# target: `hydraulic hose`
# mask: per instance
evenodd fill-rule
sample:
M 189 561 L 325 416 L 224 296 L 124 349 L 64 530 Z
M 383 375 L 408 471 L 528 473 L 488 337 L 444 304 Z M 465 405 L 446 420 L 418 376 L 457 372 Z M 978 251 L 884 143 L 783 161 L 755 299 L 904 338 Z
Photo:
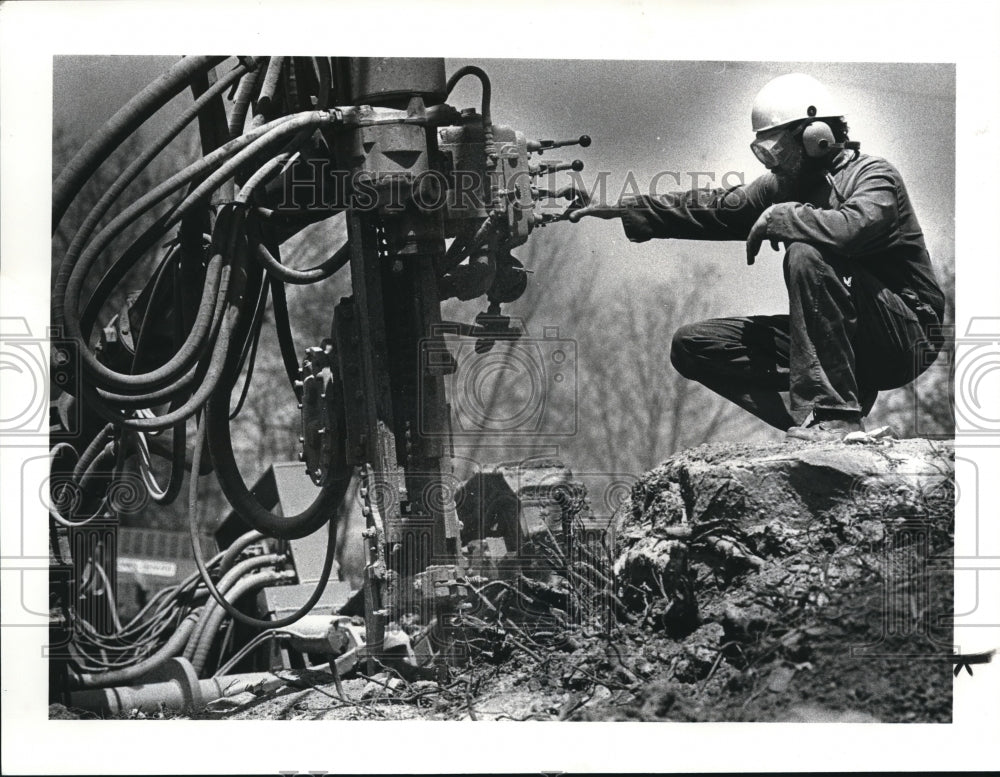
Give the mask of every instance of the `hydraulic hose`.
M 179 423 L 173 427 L 173 433 L 171 443 L 171 453 L 170 472 L 166 487 L 160 487 L 152 471 L 152 464 L 151 455 L 145 433 L 137 431 L 136 444 L 140 460 L 140 475 L 151 499 L 157 504 L 163 506 L 172 504 L 178 495 L 182 486 L 186 449 L 186 429 L 184 423 Z
M 159 229 L 165 230 L 177 223 L 186 211 L 198 203 L 232 175 L 237 169 L 269 146 L 290 134 L 308 127 L 337 122 L 337 114 L 316 111 L 293 116 L 244 147 L 204 181 L 175 208 Z M 103 387 L 113 390 L 116 385 L 141 385 L 145 383 L 168 380 L 184 369 L 178 367 L 176 357 L 152 372 L 136 376 L 116 372 L 103 365 L 89 349 L 83 348 L 80 355 L 83 368 L 95 382 L 104 383 Z M 128 212 L 135 208 L 141 212 L 140 204 L 147 198 L 142 198 L 109 224 L 81 256 L 71 274 L 65 290 L 64 304 L 78 300 L 87 271 L 107 243 L 137 214 Z M 79 321 L 69 315 L 65 321 L 68 336 L 82 342 Z M 237 139 L 213 154 L 221 152 L 233 143 L 238 143 L 252 137 L 252 133 Z
M 219 562 L 219 570 L 220 574 L 225 574 L 230 568 L 235 560 L 244 549 L 250 545 L 264 538 L 264 535 L 254 529 L 243 534 L 231 543 L 229 547 L 222 553 Z
M 248 396 L 255 365 L 259 342 L 268 295 L 269 287 L 266 283 L 260 283 L 259 297 L 249 333 L 239 361 L 239 367 L 240 371 L 246 363 L 246 372 L 243 382 L 243 386 L 235 407 L 231 411 L 229 417 L 233 421 L 240 413 Z
M 136 430 L 149 431 L 157 431 L 166 429 L 188 418 L 201 408 L 217 385 L 222 375 L 231 333 L 234 323 L 232 311 L 226 311 L 222 316 L 218 335 L 202 379 L 195 391 L 183 405 L 160 416 L 149 418 L 126 418 L 120 415 L 115 408 L 108 406 L 91 386 L 84 384 L 83 391 L 83 398 L 88 404 L 88 409 L 105 420 L 119 427 Z M 229 267 L 224 267 L 222 286 L 229 284 Z
M 299 364 L 292 334 L 285 290 L 283 282 L 272 276 L 268 279 L 271 285 L 272 309 L 276 333 L 283 365 L 290 385 L 294 389 L 296 382 L 299 378 Z
M 158 505 L 165 506 L 173 503 L 180 493 L 183 481 L 186 452 L 186 421 L 181 421 L 172 428 L 171 443 L 170 470 L 166 487 L 160 487 L 153 473 L 151 456 L 145 433 L 141 432 L 136 433 L 140 459 L 140 473 L 151 499 Z M 173 283 L 174 333 L 175 342 L 181 341 L 184 337 L 182 315 L 183 295 L 180 283 L 178 265 L 173 261 L 170 265 Z M 146 320 L 153 305 L 153 299 L 151 298 L 136 347 L 136 357 L 138 357 L 143 335 L 146 330 Z M 175 410 L 183 401 L 171 405 L 170 410 Z M 193 369 L 189 375 L 194 373 Z
M 209 153 L 230 140 L 225 104 L 220 92 L 215 98 L 209 101 L 205 110 L 198 115 L 198 131 L 203 155 Z M 197 99 L 205 92 L 210 89 L 216 79 L 214 68 L 193 78 L 190 83 L 190 87 L 193 98 Z M 243 65 L 245 59 L 249 62 L 249 66 L 244 66 L 251 73 L 256 72 L 257 63 L 251 58 L 245 58 L 240 57 L 240 64 Z
M 130 205 L 111 221 L 96 238 L 102 243 L 97 250 L 101 250 L 124 230 L 128 225 L 192 180 L 198 179 L 257 138 L 284 123 L 289 117 L 282 117 L 228 143 L 178 172 Z M 53 288 L 53 321 L 55 325 L 64 325 L 66 289 L 73 271 L 83 259 L 82 252 L 97 222 L 86 231 L 81 227 L 74 239 L 74 244 L 78 244 L 75 250 L 71 247 L 59 268 Z M 92 263 L 96 257 L 90 256 L 82 270 L 83 276 L 88 274 Z M 164 223 L 160 229 L 165 232 L 170 225 Z M 123 277 L 128 267 L 118 276 Z
M 328 58 L 322 57 L 315 57 L 313 62 L 318 78 L 318 83 L 317 108 L 323 110 L 329 107 L 331 82 L 331 77 L 330 62 Z
M 478 67 L 470 65 L 460 68 L 449 78 L 446 84 L 446 96 L 450 94 L 460 79 L 467 75 L 472 75 L 480 80 L 482 92 L 482 99 L 481 110 L 485 153 L 488 179 L 492 179 L 492 174 L 496 167 L 498 156 L 498 151 L 494 136 L 494 130 L 491 113 L 491 101 L 492 89 L 490 80 L 485 71 Z M 492 183 L 486 187 L 486 211 L 492 212 L 498 195 L 496 183 Z
M 227 613 L 222 607 L 216 607 L 206 614 L 206 622 L 194 652 L 192 663 L 197 674 L 201 674 L 207 662 L 208 655 L 214 642 L 217 633 Z M 294 573 L 290 571 L 283 572 L 263 571 L 242 578 L 235 583 L 227 594 L 228 601 L 235 607 L 235 603 L 250 591 L 276 584 L 280 581 L 294 579 Z
M 114 429 L 113 425 L 109 423 L 92 440 L 84 451 L 79 457 L 73 471 L 73 480 L 78 481 L 88 469 L 101 452 L 108 441 L 113 438 L 114 433 Z
M 111 471 L 117 452 L 117 446 L 115 441 L 109 441 L 81 475 L 78 482 L 81 491 L 85 492 L 93 479 L 97 477 L 97 473 L 103 469 L 106 471 Z
M 157 390 L 139 394 L 123 394 L 97 389 L 96 394 L 103 402 L 122 410 L 127 410 L 156 407 L 171 402 L 181 396 L 191 394 L 188 390 L 204 375 L 204 369 L 199 370 L 199 365 L 194 365 L 189 371 L 172 383 Z
M 295 152 L 283 152 L 269 160 L 250 176 L 239 192 L 236 198 L 238 202 L 246 203 L 256 188 L 261 184 L 276 176 L 289 161 L 295 156 Z
M 226 57 L 186 57 L 177 62 L 165 73 L 126 103 L 80 150 L 62 171 L 53 186 L 52 229 L 54 233 L 69 205 L 99 166 L 107 159 L 118 145 L 164 105 L 185 89 L 193 77 L 224 61 Z
M 207 437 L 214 469 L 221 488 L 229 503 L 250 526 L 268 535 L 284 539 L 296 539 L 312 533 L 336 516 L 336 509 L 348 487 L 351 473 L 345 468 L 341 471 L 329 471 L 313 503 L 297 515 L 279 516 L 262 506 L 247 487 L 239 471 L 233 451 L 230 428 L 230 402 L 232 389 L 239 378 L 238 354 L 232 354 L 226 368 L 226 375 L 206 404 L 205 420 L 199 433 L 200 438 Z M 200 459 L 201 446 L 196 446 L 197 455 Z
M 233 138 L 242 134 L 250 105 L 261 72 L 259 67 L 245 76 L 240 82 L 236 92 L 233 109 L 228 124 L 229 137 Z
M 153 669 L 163 664 L 170 658 L 178 655 L 187 642 L 198 619 L 197 613 L 190 613 L 163 646 L 152 655 L 144 660 L 125 668 L 100 673 L 76 673 L 70 670 L 70 681 L 75 688 L 98 688 L 132 683 Z
M 196 99 L 193 104 L 176 119 L 164 133 L 128 165 L 98 200 L 74 235 L 63 262 L 67 266 L 65 278 L 55 286 L 60 287 L 68 278 L 68 273 L 87 240 L 107 213 L 111 206 L 143 169 L 202 111 L 235 80 L 247 71 L 247 67 L 241 63 L 232 71 L 222 78 Z M 61 319 L 53 318 L 55 325 L 61 325 Z M 63 275 L 61 264 L 57 279 Z M 58 301 L 53 294 L 53 305 Z
M 297 539 L 311 534 L 336 515 L 336 509 L 344 494 L 350 480 L 349 473 L 328 472 L 314 501 L 299 514 L 288 516 L 279 516 L 263 507 L 247 487 L 239 471 L 233 451 L 229 423 L 229 391 L 217 391 L 207 403 L 205 425 L 208 435 L 211 460 L 223 493 L 233 508 L 247 523 L 263 533 L 282 539 Z
M 225 594 L 242 578 L 255 570 L 270 566 L 274 566 L 285 560 L 283 556 L 275 554 L 269 554 L 249 558 L 242 561 L 224 574 L 217 585 L 219 592 Z M 208 622 L 210 614 L 219 608 L 217 602 L 210 600 L 202 607 L 202 614 L 188 641 L 183 654 L 185 658 L 191 659 Z
M 165 429 L 190 417 L 204 405 L 221 380 L 225 370 L 231 336 L 238 323 L 246 280 L 246 256 L 245 243 L 240 240 L 242 213 L 237 208 L 224 208 L 218 218 L 216 231 L 223 246 L 218 249 L 233 261 L 223 266 L 220 290 L 225 289 L 225 309 L 221 316 L 221 322 L 204 378 L 194 393 L 181 407 L 154 418 L 123 418 L 114 410 L 101 401 L 92 389 L 85 387 L 84 394 L 90 409 L 103 418 L 123 428 L 148 431 Z
M 269 60 L 257 103 L 257 112 L 266 118 L 272 115 L 275 109 L 275 95 L 279 84 L 284 63 L 286 57 L 273 57 Z
M 189 418 L 201 409 L 217 386 L 222 376 L 231 333 L 234 323 L 231 317 L 224 315 L 221 328 L 202 381 L 196 390 L 183 405 L 162 415 L 149 418 L 127 418 L 122 416 L 113 408 L 108 406 L 94 390 L 85 385 L 83 391 L 84 401 L 88 403 L 88 409 L 105 420 L 120 428 L 145 431 L 162 431 Z
M 204 562 L 198 542 L 198 513 L 197 478 L 192 477 L 189 492 L 189 531 L 192 544 L 193 557 L 202 580 L 210 594 L 229 615 L 239 622 L 259 629 L 280 628 L 290 625 L 309 613 L 319 601 L 331 575 L 336 547 L 336 512 L 332 509 L 328 514 L 328 538 L 326 552 L 322 569 L 314 591 L 303 605 L 295 612 L 277 620 L 265 620 L 251 617 L 246 615 L 228 603 L 212 581 Z M 193 457 L 193 470 L 199 466 L 205 440 L 204 423 L 198 430 Z M 246 516 L 241 513 L 241 517 L 247 520 Z
M 96 385 L 110 390 L 155 389 L 165 385 L 185 370 L 203 343 L 211 313 L 209 306 L 215 303 L 215 285 L 221 262 L 214 263 L 210 262 L 198 317 L 186 341 L 167 363 L 147 373 L 136 375 L 115 372 L 101 364 L 88 348 L 81 349 L 82 362 L 91 374 Z M 160 239 L 160 235 L 172 225 L 168 217 L 164 216 L 148 229 L 112 268 L 121 278 L 144 253 L 146 249 Z M 91 245 L 83 254 L 72 272 L 64 290 L 64 301 L 73 300 L 71 310 L 75 310 L 85 276 L 102 245 Z M 70 315 L 65 322 L 68 335 L 85 343 L 80 321 Z M 95 240 L 100 243 L 116 225 L 116 218 Z M 212 235 L 226 234 L 217 228 Z M 52 294 L 58 295 L 60 289 L 56 288 Z M 215 253 L 219 253 L 219 247 L 216 243 Z M 125 227 L 123 222 L 118 227 Z
M 202 295 L 190 333 L 173 358 L 183 365 L 189 365 L 203 356 L 208 343 L 216 335 L 221 321 L 224 299 L 228 289 L 229 273 L 221 246 L 213 255 L 208 264 Z M 134 406 L 138 402 L 148 407 L 166 403 L 179 389 L 189 384 L 192 368 L 174 380 L 163 379 L 163 385 L 157 385 L 161 380 L 149 386 L 128 383 L 125 388 L 126 393 L 121 394 L 121 404 Z M 109 401 L 119 402 L 115 392 L 107 392 Z
M 305 270 L 297 270 L 286 267 L 277 260 L 258 238 L 254 229 L 251 237 L 253 246 L 251 252 L 263 266 L 270 276 L 277 278 L 285 283 L 304 285 L 314 283 L 330 277 L 348 263 L 350 256 L 349 243 L 343 246 L 329 258 L 316 267 Z M 285 152 L 271 159 L 256 171 L 242 188 L 237 197 L 237 202 L 247 203 L 256 188 L 279 173 L 282 167 L 293 157 L 293 153 Z
M 254 241 L 252 252 L 255 257 L 271 277 L 284 283 L 299 285 L 315 283 L 326 279 L 332 276 L 350 261 L 350 246 L 347 242 L 337 250 L 334 254 L 319 265 L 305 270 L 298 270 L 287 267 L 281 264 L 262 243 Z
M 482 90 L 481 114 L 483 118 L 484 128 L 489 127 L 492 131 L 491 110 L 491 82 L 485 71 L 476 66 L 469 65 L 458 69 L 447 81 L 445 91 L 447 97 L 462 78 L 468 75 L 473 75 L 480 81 Z

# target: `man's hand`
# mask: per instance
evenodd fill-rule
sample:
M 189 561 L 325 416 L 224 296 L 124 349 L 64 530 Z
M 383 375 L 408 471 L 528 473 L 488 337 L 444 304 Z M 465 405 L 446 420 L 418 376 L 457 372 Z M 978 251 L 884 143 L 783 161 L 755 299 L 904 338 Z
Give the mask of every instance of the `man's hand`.
M 770 211 L 774 206 L 772 205 L 763 211 L 750 230 L 746 243 L 747 265 L 753 265 L 756 257 L 766 236 Z M 770 243 L 773 250 L 779 250 L 779 241 L 771 238 Z

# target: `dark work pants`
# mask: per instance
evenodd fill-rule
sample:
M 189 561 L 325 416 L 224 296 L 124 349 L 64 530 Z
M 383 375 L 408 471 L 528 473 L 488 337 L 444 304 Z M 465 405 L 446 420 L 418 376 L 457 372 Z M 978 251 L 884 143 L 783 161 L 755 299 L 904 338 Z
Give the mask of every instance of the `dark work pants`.
M 784 274 L 789 296 L 789 314 L 713 319 L 680 327 L 672 341 L 671 362 L 682 375 L 699 382 L 780 430 L 803 422 L 811 410 L 820 418 L 864 416 L 871 409 L 878 391 L 900 387 L 910 382 L 932 363 L 934 353 L 916 316 L 905 303 L 858 262 L 825 255 L 811 244 L 790 243 L 784 258 Z M 789 392 L 790 413 L 780 393 Z

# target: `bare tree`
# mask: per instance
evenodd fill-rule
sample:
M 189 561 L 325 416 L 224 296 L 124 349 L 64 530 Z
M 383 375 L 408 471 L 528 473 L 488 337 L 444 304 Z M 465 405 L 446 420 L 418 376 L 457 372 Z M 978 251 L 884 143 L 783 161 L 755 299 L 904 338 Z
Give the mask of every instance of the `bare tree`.
M 525 437 L 497 435 L 490 447 L 485 439 L 468 446 L 471 460 L 521 459 L 532 445 L 540 451 L 558 444 L 559 456 L 573 468 L 593 472 L 641 473 L 677 450 L 712 440 L 748 439 L 756 425 L 764 436 L 769 432 L 744 411 L 701 386 L 680 376 L 669 363 L 670 338 L 679 326 L 707 315 L 705 299 L 688 291 L 710 285 L 714 279 L 708 267 L 694 267 L 689 277 L 677 278 L 679 271 L 671 268 L 673 279 L 645 277 L 631 282 L 614 276 L 602 287 L 593 282 L 600 269 L 601 258 L 582 248 L 573 231 L 551 231 L 533 237 L 519 252 L 526 267 L 534 271 L 527 293 L 510 307 L 511 314 L 522 317 L 530 335 L 537 339 L 545 326 L 557 326 L 560 334 L 576 347 L 575 392 L 555 390 L 541 398 L 531 394 L 539 388 L 529 382 L 516 362 L 528 352 L 517 352 L 520 344 L 496 346 L 499 353 L 510 354 L 511 369 L 483 372 L 488 386 L 456 382 L 456 391 L 478 390 L 486 399 L 474 404 L 492 418 L 515 418 L 522 407 L 539 398 L 545 402 L 546 423 L 537 435 Z M 573 428 L 575 432 L 569 438 L 552 433 Z M 463 398 L 452 396 L 453 405 Z
M 701 297 L 684 292 L 695 284 L 702 286 L 713 281 L 708 270 L 701 270 L 682 284 L 660 281 L 628 284 L 595 311 L 589 326 L 578 331 L 581 354 L 581 378 L 587 400 L 580 403 L 584 448 L 577 454 L 598 466 L 611 466 L 617 471 L 643 471 L 677 450 L 714 440 L 742 438 L 754 422 L 749 414 L 698 385 L 680 376 L 668 361 L 672 335 L 679 326 L 706 316 Z

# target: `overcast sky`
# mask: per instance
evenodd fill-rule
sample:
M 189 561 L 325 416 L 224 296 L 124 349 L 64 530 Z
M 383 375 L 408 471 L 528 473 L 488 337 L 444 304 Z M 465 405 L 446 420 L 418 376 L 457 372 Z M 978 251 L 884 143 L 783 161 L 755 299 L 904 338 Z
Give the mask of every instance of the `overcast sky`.
M 575 60 L 448 60 L 448 72 L 473 62 L 485 68 L 493 80 L 493 120 L 525 132 L 528 137 L 563 138 L 588 133 L 594 140 L 590 148 L 560 150 L 558 159 L 583 158 L 587 181 L 599 171 L 609 172 L 609 191 L 614 192 L 631 176 L 643 187 L 660 171 L 679 172 L 684 186 L 690 186 L 691 172 L 714 173 L 717 183 L 728 173 L 743 174 L 747 182 L 764 171 L 750 152 L 750 111 L 754 95 L 769 79 L 786 72 L 801 71 L 821 79 L 843 103 L 853 139 L 861 141 L 863 152 L 888 158 L 903 175 L 934 260 L 953 261 L 954 221 L 955 74 L 953 65 L 872 63 L 798 63 Z M 725 277 L 712 293 L 712 315 L 780 312 L 787 306 L 779 259 L 766 245 L 756 265 L 745 266 L 743 243 L 702 243 L 655 240 L 638 246 L 625 240 L 619 223 L 587 219 L 575 226 L 558 225 L 552 229 L 576 229 L 586 249 L 598 255 L 604 272 L 596 281 L 609 286 L 654 274 L 670 277 L 677 263 L 706 262 L 715 265 Z M 169 66 L 171 57 L 56 57 L 54 64 L 54 123 L 69 126 L 79 138 L 94 130 L 132 95 Z M 456 107 L 479 106 L 479 87 L 474 79 L 465 79 L 449 99 Z M 534 282 L 547 282 L 541 270 L 532 277 Z

